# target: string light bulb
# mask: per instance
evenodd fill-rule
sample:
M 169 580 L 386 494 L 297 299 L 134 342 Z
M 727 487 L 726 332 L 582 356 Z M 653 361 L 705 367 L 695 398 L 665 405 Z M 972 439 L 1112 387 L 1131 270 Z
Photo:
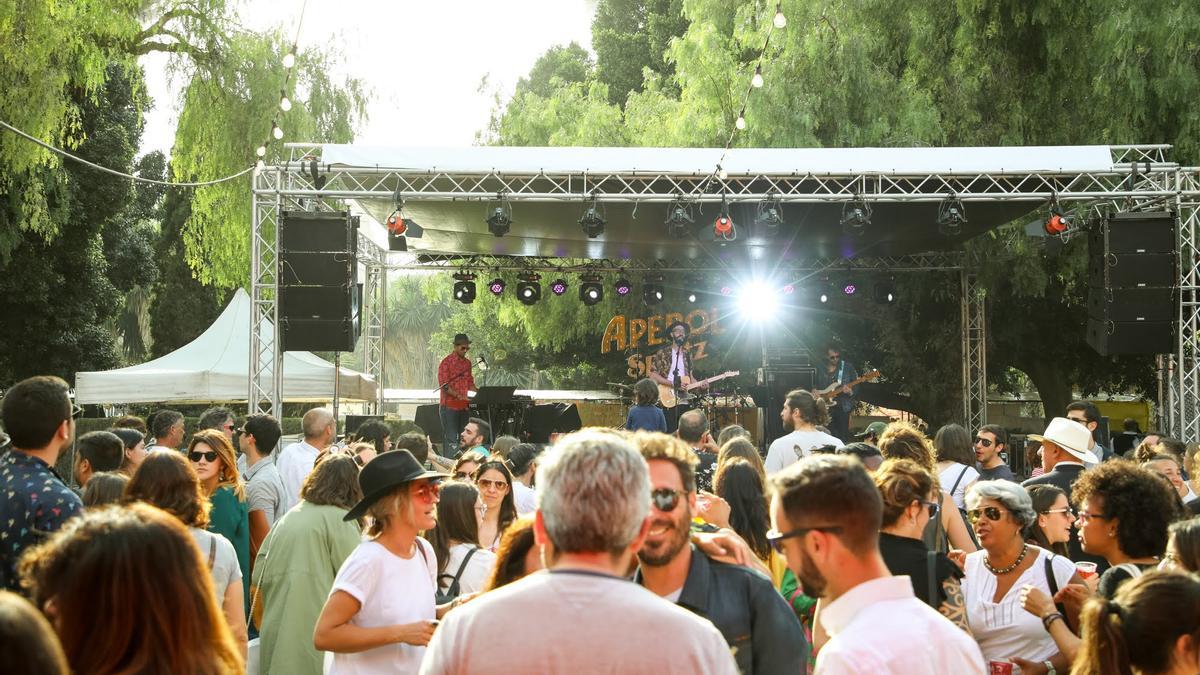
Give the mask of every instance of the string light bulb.
M 265 168 L 265 163 L 262 159 L 258 159 L 256 163 L 256 169 L 259 173 L 260 172 Z
M 739 115 L 735 123 L 736 128 L 739 130 L 745 130 L 746 126 L 746 121 L 743 114 L 739 114 Z
M 282 63 L 283 67 L 288 69 L 292 68 L 295 64 L 295 55 L 294 51 L 290 51 L 283 56 Z M 781 16 L 777 13 L 777 17 L 776 21 L 778 26 L 778 17 Z
M 762 73 L 761 64 L 756 65 L 755 73 L 752 78 L 751 83 L 754 88 L 760 88 L 764 86 L 764 81 Z
M 285 92 L 281 91 L 281 96 L 279 106 L 281 110 L 285 112 L 290 111 L 292 107 L 292 103 L 287 96 Z
M 272 128 L 272 133 L 273 137 L 277 140 L 281 140 L 283 137 L 283 132 L 281 128 L 277 124 L 273 123 Z
M 780 29 L 786 28 L 787 20 L 782 11 L 782 3 L 777 1 L 776 12 L 773 19 L 773 24 L 775 28 Z
M 723 181 L 728 178 L 728 173 L 724 167 L 718 167 L 718 178 Z
M 264 157 L 267 151 L 266 144 L 259 146 L 256 151 L 256 155 L 261 158 Z

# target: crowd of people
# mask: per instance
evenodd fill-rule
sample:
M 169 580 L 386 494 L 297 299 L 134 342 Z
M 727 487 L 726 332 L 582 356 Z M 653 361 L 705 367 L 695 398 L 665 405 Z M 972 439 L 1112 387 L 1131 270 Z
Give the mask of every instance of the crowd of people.
M 1007 462 L 1009 437 L 1004 427 L 947 425 L 929 435 L 908 422 L 872 423 L 850 444 L 830 433 L 827 406 L 807 390 L 790 392 L 780 414 L 789 433 L 771 443 L 764 456 L 741 426 L 715 430 L 698 409 L 680 415 L 675 435 L 663 434 L 657 414 L 630 414 L 652 430 L 583 429 L 543 446 L 492 436 L 484 421 L 463 416 L 457 457 L 441 457 L 423 432 L 392 437 L 387 424 L 367 421 L 345 440 L 331 411 L 314 407 L 302 417 L 302 440 L 283 446 L 281 424 L 268 414 L 239 418 L 226 408 L 210 409 L 189 436 L 185 418 L 174 410 L 116 420 L 111 430 L 75 435 L 76 408 L 62 379 L 38 376 L 11 386 L 0 403 L 0 420 L 10 440 L 0 459 L 0 671 L 17 673 L 698 673 L 964 673 L 1193 675 L 1200 671 L 1200 530 L 1196 449 L 1165 437 L 1128 439 L 1125 454 L 1110 449 L 1094 431 L 1100 415 L 1090 403 L 1074 404 L 1036 436 L 1040 472 L 1020 477 Z M 61 454 L 74 446 L 73 488 L 54 470 Z

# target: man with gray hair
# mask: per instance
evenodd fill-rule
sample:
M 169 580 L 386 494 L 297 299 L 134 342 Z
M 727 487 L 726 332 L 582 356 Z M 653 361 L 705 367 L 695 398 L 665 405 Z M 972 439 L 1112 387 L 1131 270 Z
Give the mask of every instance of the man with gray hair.
M 704 492 L 712 492 L 712 481 L 716 463 L 718 448 L 714 442 L 709 429 L 709 424 L 706 416 L 702 410 L 690 410 L 679 416 L 676 434 L 678 438 L 688 444 L 699 460 L 699 465 L 696 471 L 697 490 Z
M 299 501 L 299 496 L 304 480 L 313 469 L 317 456 L 334 442 L 336 431 L 336 420 L 328 408 L 319 407 L 307 411 L 302 419 L 303 440 L 288 446 L 281 451 L 276 462 L 279 476 L 283 483 L 286 501 L 285 512 L 295 506 Z
M 709 622 L 628 581 L 625 576 L 649 529 L 650 485 L 647 464 L 629 442 L 613 431 L 589 429 L 563 437 L 546 455 L 537 472 L 538 502 L 534 530 L 537 546 L 552 545 L 556 557 L 548 572 L 533 574 L 487 594 L 447 614 L 427 650 L 420 672 L 424 675 L 467 672 L 482 675 L 516 672 L 559 673 L 578 671 L 655 675 L 678 672 L 733 675 L 738 669 L 719 631 Z

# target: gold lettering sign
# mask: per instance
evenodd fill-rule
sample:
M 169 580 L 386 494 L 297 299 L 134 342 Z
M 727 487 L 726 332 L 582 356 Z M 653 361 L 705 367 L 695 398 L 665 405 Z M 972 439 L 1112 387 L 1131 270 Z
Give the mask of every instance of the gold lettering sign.
M 607 324 L 602 340 L 601 352 L 622 351 L 629 349 L 637 349 L 643 345 L 653 347 L 667 343 L 669 339 L 665 328 L 675 321 L 682 321 L 688 325 L 693 336 L 702 335 L 720 335 L 726 333 L 719 321 L 719 313 L 716 308 L 692 310 L 685 315 L 679 312 L 672 312 L 644 317 L 628 318 L 624 315 L 614 315 Z M 698 354 L 704 354 L 702 349 L 694 353 L 693 358 L 703 358 Z

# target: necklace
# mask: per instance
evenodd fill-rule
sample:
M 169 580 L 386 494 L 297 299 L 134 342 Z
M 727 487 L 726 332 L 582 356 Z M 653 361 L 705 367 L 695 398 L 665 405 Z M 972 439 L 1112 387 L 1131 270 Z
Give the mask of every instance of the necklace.
M 1000 569 L 994 568 L 990 563 L 986 554 L 983 560 L 984 564 L 987 570 L 993 574 L 998 576 L 1010 573 L 1019 567 L 1026 556 L 1029 548 L 1028 544 L 1024 544 L 1020 554 L 1014 563 L 1007 567 Z

